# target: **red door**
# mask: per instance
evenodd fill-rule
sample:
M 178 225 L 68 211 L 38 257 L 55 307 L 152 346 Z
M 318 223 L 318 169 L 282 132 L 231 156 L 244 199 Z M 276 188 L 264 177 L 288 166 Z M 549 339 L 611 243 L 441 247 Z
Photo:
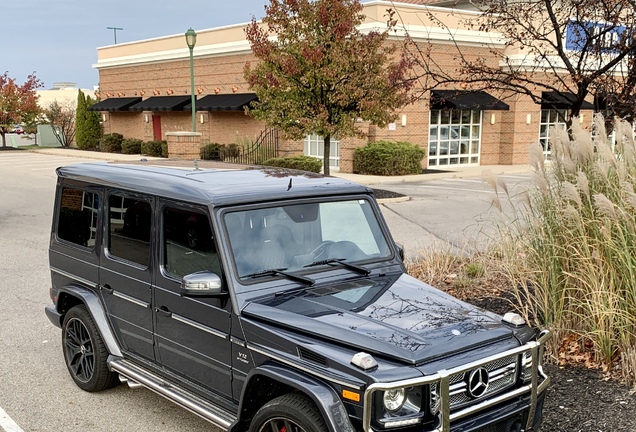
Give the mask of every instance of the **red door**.
M 162 139 L 161 120 L 161 115 L 152 115 L 153 127 L 153 132 L 154 140 L 159 141 L 163 140 Z

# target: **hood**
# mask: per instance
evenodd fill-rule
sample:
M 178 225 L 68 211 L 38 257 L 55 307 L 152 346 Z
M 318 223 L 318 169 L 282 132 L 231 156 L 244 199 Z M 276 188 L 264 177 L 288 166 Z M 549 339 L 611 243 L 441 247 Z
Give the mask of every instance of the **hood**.
M 244 316 L 267 321 L 304 333 L 342 343 L 357 349 L 413 364 L 429 361 L 513 337 L 511 329 L 501 323 L 500 317 L 472 306 L 407 275 L 401 275 L 362 279 L 324 286 L 314 287 L 298 292 L 271 297 L 250 303 L 243 311 Z

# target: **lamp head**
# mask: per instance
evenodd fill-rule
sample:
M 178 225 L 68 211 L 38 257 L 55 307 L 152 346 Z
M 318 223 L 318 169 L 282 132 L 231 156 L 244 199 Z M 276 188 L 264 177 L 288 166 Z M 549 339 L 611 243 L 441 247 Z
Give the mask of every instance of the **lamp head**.
M 196 33 L 192 28 L 189 28 L 185 34 L 186 42 L 189 49 L 193 49 L 195 47 L 196 43 L 197 34 Z

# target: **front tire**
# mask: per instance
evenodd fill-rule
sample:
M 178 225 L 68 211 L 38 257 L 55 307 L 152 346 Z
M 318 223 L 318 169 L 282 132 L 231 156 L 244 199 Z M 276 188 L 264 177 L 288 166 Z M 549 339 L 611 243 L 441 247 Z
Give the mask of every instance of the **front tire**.
M 74 382 L 82 389 L 89 392 L 96 392 L 118 385 L 118 375 L 109 370 L 106 362 L 108 355 L 107 350 L 92 317 L 84 304 L 72 308 L 65 316 L 62 328 L 62 344 L 66 366 Z
M 261 407 L 253 419 L 250 426 L 250 432 L 328 432 L 326 425 L 320 413 L 313 402 L 304 395 L 296 394 L 287 394 L 272 400 Z

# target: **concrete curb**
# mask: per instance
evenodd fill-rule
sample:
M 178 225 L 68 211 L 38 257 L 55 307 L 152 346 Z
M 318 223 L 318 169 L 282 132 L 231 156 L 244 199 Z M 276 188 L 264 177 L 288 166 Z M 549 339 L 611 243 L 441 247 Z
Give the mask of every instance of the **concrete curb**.
M 411 196 L 402 196 L 404 197 L 386 198 L 377 199 L 377 202 L 381 204 L 386 203 L 397 203 L 409 201 L 411 200 Z

